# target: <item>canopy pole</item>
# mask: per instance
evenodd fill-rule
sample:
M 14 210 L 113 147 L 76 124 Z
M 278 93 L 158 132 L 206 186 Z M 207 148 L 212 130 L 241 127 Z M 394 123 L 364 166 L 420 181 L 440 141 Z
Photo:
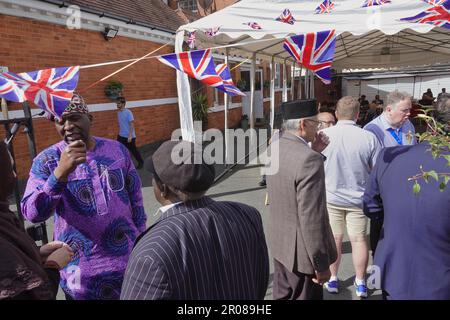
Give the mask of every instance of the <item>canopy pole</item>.
M 309 70 L 305 70 L 305 80 L 304 84 L 305 92 L 305 99 L 309 99 Z
M 295 71 L 296 61 L 294 61 L 291 71 L 291 100 L 294 100 L 295 94 L 294 95 L 295 84 L 295 80 L 294 82 L 295 76 Z
M 314 99 L 315 98 L 314 87 L 315 83 L 314 74 L 311 70 L 310 77 L 310 99 Z
M 298 90 L 298 99 L 302 99 L 302 77 L 303 67 L 304 66 L 300 65 L 299 77 Z
M 228 119 L 229 99 L 228 94 L 224 93 L 224 119 L 225 125 L 224 123 L 225 143 L 225 163 L 228 163 L 229 152 L 228 149 L 229 145 L 228 136 Z M 228 58 L 229 50 L 230 49 L 226 48 L 225 53 L 225 57 L 224 61 L 227 66 L 228 66 Z
M 183 140 L 192 142 L 196 142 L 195 135 L 192 113 L 191 100 L 191 90 L 190 86 L 189 79 L 186 73 L 179 71 L 176 72 L 177 78 L 177 86 L 178 98 L 180 121 L 180 126 Z M 175 53 L 179 53 L 183 51 L 184 31 L 180 32 L 177 32 L 175 39 Z
M 287 100 L 287 77 L 286 72 L 287 74 L 286 62 L 287 58 L 285 58 L 283 64 L 283 85 L 282 98 L 282 102 L 286 102 Z
M 1 106 L 3 117 L 4 120 L 8 120 L 9 119 L 8 106 L 6 100 L 3 98 L 0 99 Z
M 274 123 L 275 111 L 275 63 L 274 56 L 272 56 L 270 66 L 270 120 L 271 132 L 273 132 Z
M 256 53 L 253 53 L 252 58 L 250 76 L 250 128 L 254 130 L 255 122 L 254 108 L 255 102 L 255 79 L 256 59 Z

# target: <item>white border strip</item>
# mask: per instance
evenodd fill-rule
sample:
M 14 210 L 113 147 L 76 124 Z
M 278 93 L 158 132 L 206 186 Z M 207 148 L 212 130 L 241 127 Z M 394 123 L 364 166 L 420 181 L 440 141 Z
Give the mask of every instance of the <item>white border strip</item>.
M 160 106 L 174 104 L 178 104 L 178 98 L 174 97 L 175 98 L 154 99 L 133 101 L 127 101 L 126 106 L 128 108 L 136 108 L 145 107 Z M 116 103 L 103 103 L 99 104 L 89 104 L 88 107 L 90 112 L 98 112 L 105 111 L 116 110 Z M 9 112 L 9 119 L 21 118 L 25 116 L 23 110 L 14 110 Z M 30 109 L 33 116 L 40 113 L 43 110 L 37 109 Z M 0 114 L 0 120 L 4 120 L 3 116 L 4 115 Z M 35 118 L 41 118 L 45 116 L 38 116 Z
M 208 109 L 208 113 L 212 113 L 221 112 L 225 110 L 225 106 L 223 105 L 219 105 L 217 106 L 211 107 Z M 238 102 L 240 103 L 230 103 L 229 108 L 230 109 L 238 108 L 242 107 L 242 103 Z

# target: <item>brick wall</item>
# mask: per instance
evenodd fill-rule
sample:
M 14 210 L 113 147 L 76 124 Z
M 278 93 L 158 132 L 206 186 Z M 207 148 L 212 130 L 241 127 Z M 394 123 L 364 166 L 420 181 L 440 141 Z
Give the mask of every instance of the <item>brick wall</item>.
M 224 116 L 225 116 L 223 111 L 221 112 L 208 113 L 208 129 L 212 128 L 216 128 L 220 130 L 224 130 L 225 124 Z M 229 110 L 228 115 L 228 127 L 231 128 L 239 127 L 242 114 L 242 108 L 234 108 Z
M 119 36 L 110 41 L 106 41 L 101 33 L 87 30 L 69 30 L 63 26 L 0 14 L 0 65 L 9 67 L 9 71 L 16 72 L 31 71 L 45 68 L 75 65 L 85 65 L 139 57 L 161 46 L 161 44 Z M 177 96 L 175 71 L 153 58 L 138 63 L 113 77 L 123 83 L 125 97 L 129 100 L 140 100 L 170 98 Z M 169 138 L 172 131 L 179 127 L 179 116 L 177 104 L 136 108 L 132 108 L 136 122 L 138 146 Z M 94 120 L 91 131 L 96 135 L 114 139 L 118 131 L 116 111 L 93 112 Z M 34 125 L 38 152 L 59 140 L 57 133 L 52 124 L 43 119 L 34 119 Z M 19 177 L 24 179 L 28 174 L 31 161 L 28 154 L 28 147 L 25 135 L 21 133 L 14 140 Z M 120 68 L 124 64 L 81 70 L 78 87 L 79 90 Z M 88 104 L 108 103 L 112 102 L 103 94 L 106 83 L 102 83 L 82 94 Z M 164 47 L 158 54 L 173 52 L 173 47 Z M 20 105 L 11 105 L 10 110 L 21 109 Z M 0 128 L 0 137 L 4 136 L 3 128 Z

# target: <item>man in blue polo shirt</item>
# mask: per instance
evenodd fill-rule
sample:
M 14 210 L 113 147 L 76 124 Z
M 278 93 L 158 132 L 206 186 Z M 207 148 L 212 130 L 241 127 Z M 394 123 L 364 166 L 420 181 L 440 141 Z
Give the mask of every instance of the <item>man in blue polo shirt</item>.
M 407 93 L 396 90 L 387 95 L 387 101 L 382 114 L 364 126 L 364 129 L 374 133 L 383 148 L 388 147 L 407 145 L 412 145 L 416 144 L 414 125 L 408 119 L 410 115 L 412 107 L 411 98 Z M 383 223 L 382 215 L 379 219 L 371 219 L 370 224 L 370 240 L 372 255 L 374 256 Z
M 117 100 L 118 116 L 119 128 L 119 132 L 117 140 L 127 147 L 127 148 L 132 154 L 138 162 L 137 170 L 143 168 L 143 159 L 141 155 L 136 146 L 136 136 L 134 126 L 134 118 L 132 112 L 128 109 L 125 108 L 126 101 L 124 97 L 119 97 Z
M 374 133 L 383 147 L 389 147 L 403 145 L 412 145 L 416 143 L 415 136 L 415 130 L 413 125 L 408 119 L 410 115 L 412 106 L 410 96 L 406 93 L 395 90 L 387 96 L 387 103 L 382 114 L 367 124 L 364 129 Z

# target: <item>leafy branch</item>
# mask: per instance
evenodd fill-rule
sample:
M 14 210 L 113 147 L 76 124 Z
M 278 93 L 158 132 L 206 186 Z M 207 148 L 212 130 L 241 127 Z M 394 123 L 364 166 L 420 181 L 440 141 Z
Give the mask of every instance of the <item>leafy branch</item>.
M 450 136 L 446 129 L 444 124 L 438 122 L 434 117 L 429 114 L 434 111 L 432 109 L 428 109 L 424 110 L 420 110 L 424 113 L 417 115 L 417 118 L 424 120 L 427 126 L 427 131 L 421 134 L 417 134 L 419 142 L 428 142 L 431 148 L 426 151 L 430 151 L 434 160 L 440 157 L 444 158 L 447 163 L 447 167 L 450 167 Z M 430 177 L 437 181 L 439 184 L 439 191 L 443 192 L 447 186 L 450 179 L 450 172 L 437 172 L 434 170 L 424 171 L 422 164 L 419 168 L 421 172 L 407 179 L 413 182 L 413 194 L 419 194 L 421 188 L 419 181 L 423 179 L 427 184 Z

